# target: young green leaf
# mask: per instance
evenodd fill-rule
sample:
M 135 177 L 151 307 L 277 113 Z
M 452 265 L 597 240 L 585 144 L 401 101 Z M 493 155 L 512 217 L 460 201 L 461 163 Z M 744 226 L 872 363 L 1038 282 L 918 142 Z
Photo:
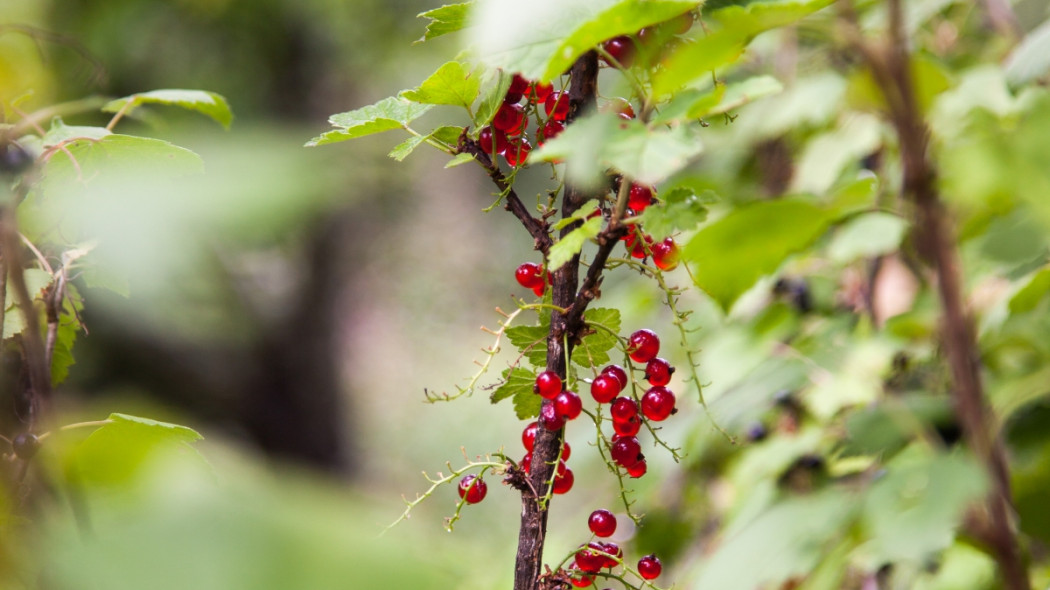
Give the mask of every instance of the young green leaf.
M 512 81 L 513 77 L 500 70 L 495 70 L 494 74 L 489 77 L 493 78 L 487 85 L 487 89 L 478 107 L 474 122 L 475 127 L 479 128 L 489 124 L 503 103 L 508 90 Z
M 397 161 L 402 161 L 415 150 L 415 148 L 425 142 L 428 138 L 428 136 L 422 135 L 416 135 L 408 138 L 408 139 L 394 147 L 387 155 Z
M 416 18 L 425 18 L 430 20 L 426 27 L 424 35 L 414 43 L 421 43 L 437 37 L 461 30 L 466 26 L 468 14 L 474 3 L 470 2 L 447 5 L 418 14 Z
M 444 64 L 433 74 L 424 81 L 417 89 L 401 91 L 400 96 L 413 102 L 427 104 L 461 106 L 469 111 L 480 90 L 480 80 L 464 63 L 453 61 Z
M 700 195 L 690 188 L 678 186 L 659 196 L 663 203 L 646 208 L 641 217 L 641 221 L 646 230 L 653 238 L 660 240 L 670 235 L 676 231 L 690 231 L 694 229 L 707 218 L 708 210 L 705 205 L 718 201 L 711 191 L 706 191 Z
M 516 346 L 520 353 L 526 357 L 534 367 L 545 367 L 546 363 L 548 326 L 542 323 L 537 326 L 516 326 L 506 329 L 505 333 L 509 341 Z
M 84 482 L 104 486 L 122 485 L 138 476 L 148 464 L 151 457 L 158 453 L 174 451 L 204 462 L 192 444 L 202 439 L 201 435 L 187 427 L 124 414 L 114 413 L 109 416 L 108 423 L 95 430 L 76 450 L 71 467 L 75 468 Z
M 613 350 L 619 342 L 617 336 L 621 327 L 621 316 L 619 310 L 612 308 L 593 308 L 586 311 L 584 315 L 585 321 L 593 331 L 582 339 L 579 345 L 573 349 L 572 361 L 578 365 L 585 367 L 600 366 L 610 363 L 609 351 Z
M 389 97 L 378 102 L 355 110 L 330 116 L 329 122 L 339 129 L 322 134 L 306 143 L 307 147 L 329 144 L 392 130 L 405 128 L 411 122 L 431 109 L 433 105 L 416 103 L 399 97 Z
M 550 247 L 548 257 L 548 271 L 555 271 L 570 260 L 581 251 L 584 244 L 589 240 L 597 236 L 600 231 L 604 220 L 599 216 L 589 220 L 567 234 Z
M 142 104 L 153 104 L 172 105 L 199 112 L 213 119 L 224 127 L 229 128 L 233 118 L 232 112 L 225 98 L 217 93 L 199 90 L 169 89 L 164 89 L 135 94 L 112 101 L 103 106 L 102 111 L 107 112 L 130 114 Z

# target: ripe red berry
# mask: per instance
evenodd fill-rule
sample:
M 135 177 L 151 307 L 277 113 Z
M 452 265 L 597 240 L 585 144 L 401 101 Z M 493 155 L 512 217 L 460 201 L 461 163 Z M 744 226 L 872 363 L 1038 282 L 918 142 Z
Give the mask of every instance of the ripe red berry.
M 631 359 L 640 363 L 646 363 L 651 359 L 657 356 L 659 351 L 660 343 L 658 336 L 652 331 L 647 329 L 642 329 L 635 332 L 630 336 L 627 351 Z
M 630 246 L 630 255 L 635 258 L 640 259 L 644 259 L 648 254 L 647 249 L 651 249 L 653 242 L 653 238 L 648 235 L 643 235 L 641 240 L 635 240 Z
M 638 415 L 634 415 L 627 419 L 622 421 L 613 419 L 613 424 L 614 430 L 618 436 L 635 436 L 640 430 L 642 423 L 641 419 Z
M 521 165 L 527 160 L 532 148 L 531 144 L 524 138 L 509 139 L 506 148 L 503 154 L 508 164 L 513 167 L 517 167 Z
M 675 412 L 675 397 L 673 393 L 665 387 L 658 386 L 650 389 L 644 394 L 641 400 L 641 411 L 649 420 L 656 421 L 662 421 Z
M 628 207 L 640 214 L 647 207 L 653 202 L 653 191 L 652 187 L 645 185 L 633 183 L 630 188 L 628 198 Z
M 535 439 L 539 425 L 538 422 L 535 421 L 528 424 L 524 429 L 522 433 L 522 440 L 524 448 L 529 452 L 533 451 Z
M 501 131 L 493 129 L 491 126 L 486 126 L 480 131 L 478 139 L 480 147 L 485 153 L 490 155 L 497 154 L 501 154 L 505 151 L 507 144 L 507 139 L 505 134 Z
M 636 438 L 632 436 L 625 436 L 617 439 L 612 443 L 610 453 L 613 460 L 622 466 L 627 467 L 634 465 L 639 461 L 644 458 L 641 453 L 640 444 Z
M 603 509 L 599 509 L 592 512 L 588 520 L 589 529 L 598 537 L 609 537 L 615 533 L 617 522 L 615 516 L 609 510 Z
M 626 468 L 629 476 L 633 478 L 639 478 L 643 476 L 647 471 L 647 466 L 646 462 L 643 458 L 633 465 Z
M 459 496 L 470 504 L 475 504 L 483 500 L 487 493 L 487 484 L 480 478 L 473 474 L 469 474 L 461 479 L 458 488 Z
M 605 51 L 622 66 L 626 68 L 630 66 L 633 61 L 635 51 L 634 42 L 629 36 L 619 36 L 606 41 L 601 45 Z M 610 65 L 615 65 L 603 56 L 603 61 Z
M 603 368 L 601 374 L 614 376 L 619 381 L 621 390 L 629 385 L 628 375 L 624 368 L 614 363 Z
M 576 572 L 574 572 L 572 576 L 569 578 L 573 586 L 579 588 L 583 588 L 594 585 L 593 584 L 595 576 L 592 574 L 587 574 Z
M 506 95 L 503 102 L 510 103 L 518 103 L 530 85 L 528 81 L 518 74 L 514 74 Z
M 545 399 L 553 399 L 562 391 L 563 383 L 559 375 L 555 371 L 545 370 L 537 375 L 534 386 L 533 391 Z
M 541 283 L 536 285 L 532 287 L 534 294 L 538 297 L 543 297 L 546 290 L 546 286 Z
M 655 265 L 662 270 L 672 270 L 678 265 L 680 254 L 679 248 L 672 238 L 668 237 L 662 241 L 657 243 L 652 246 L 652 254 Z
M 551 118 L 546 123 L 540 131 L 539 135 L 541 139 L 538 140 L 538 144 L 542 145 L 544 141 L 552 139 L 565 130 L 565 125 L 561 122 Z
M 657 578 L 660 574 L 662 570 L 662 565 L 659 559 L 655 555 L 651 554 L 641 558 L 638 563 L 638 572 L 644 579 L 649 580 Z
M 557 431 L 564 427 L 565 423 L 565 418 L 558 414 L 554 403 L 544 403 L 541 408 L 540 416 L 538 422 L 544 428 L 551 431 Z
M 557 121 L 565 121 L 568 115 L 570 105 L 568 95 L 560 91 L 554 91 L 545 99 L 545 111 L 548 116 Z
M 574 476 L 571 469 L 566 468 L 563 473 L 556 474 L 553 484 L 553 494 L 564 494 L 571 490 L 574 483 Z
M 543 286 L 543 269 L 540 264 L 529 262 L 525 262 L 518 266 L 515 272 L 515 280 L 523 287 L 532 289 L 538 284 Z
M 601 544 L 596 542 L 592 542 L 587 545 L 582 547 L 576 552 L 574 561 L 577 568 L 583 572 L 592 573 L 597 573 L 602 569 L 606 561 L 606 557 L 603 555 L 605 547 Z
M 526 453 L 519 464 L 526 474 L 529 474 L 531 471 L 531 466 L 533 455 L 531 451 Z
M 535 104 L 544 103 L 553 90 L 553 85 L 549 83 L 540 83 L 536 82 L 531 85 L 526 95 L 530 103 Z
M 622 388 L 619 381 L 615 376 L 604 374 L 594 379 L 591 385 L 591 396 L 599 403 L 607 403 L 613 400 L 620 392 Z
M 561 461 L 567 461 L 571 454 L 571 448 L 568 442 L 563 443 L 562 451 L 559 457 Z
M 673 373 L 674 369 L 669 362 L 662 358 L 657 357 L 649 360 L 646 366 L 645 374 L 648 381 L 655 386 L 664 386 L 668 384 Z
M 524 109 L 521 105 L 503 103 L 495 115 L 492 122 L 492 126 L 499 130 L 506 132 L 509 136 L 519 134 L 523 126 L 524 116 Z
M 575 392 L 569 391 L 561 391 L 554 399 L 554 405 L 559 416 L 567 420 L 573 420 L 580 415 L 582 408 L 582 400 Z
M 636 402 L 632 399 L 625 397 L 621 397 L 614 400 L 611 406 L 610 411 L 614 421 L 625 421 L 638 415 L 638 407 Z

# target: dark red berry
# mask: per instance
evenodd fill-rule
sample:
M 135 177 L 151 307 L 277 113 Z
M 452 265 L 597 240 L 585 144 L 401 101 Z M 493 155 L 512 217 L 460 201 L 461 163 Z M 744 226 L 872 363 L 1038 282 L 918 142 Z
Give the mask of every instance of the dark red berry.
M 659 559 L 655 555 L 651 554 L 641 558 L 638 563 L 638 572 L 644 579 L 649 580 L 657 578 L 661 573 L 662 569 L 662 565 Z
M 531 465 L 533 456 L 533 452 L 528 452 L 522 459 L 519 465 L 520 465 L 526 474 L 529 474 L 531 471 Z
M 646 366 L 645 374 L 648 381 L 655 386 L 664 386 L 668 384 L 673 373 L 674 369 L 669 362 L 662 358 L 657 357 L 649 360 Z
M 668 237 L 662 241 L 657 243 L 652 246 L 652 254 L 655 265 L 662 270 L 671 270 L 678 266 L 680 255 L 679 248 L 672 238 Z
M 652 187 L 640 184 L 632 184 L 628 196 L 628 207 L 639 214 L 653 202 L 653 192 Z
M 619 381 L 621 389 L 626 388 L 629 384 L 628 376 L 626 370 L 622 367 L 613 363 L 603 368 L 601 374 L 606 375 L 612 375 Z
M 553 91 L 553 85 L 549 83 L 538 83 L 538 82 L 531 85 L 527 94 L 529 102 L 535 104 L 544 103 Z
M 575 564 L 578 569 L 584 572 L 591 573 L 598 573 L 604 566 L 607 558 L 603 555 L 605 547 L 601 544 L 596 542 L 592 542 L 587 545 L 580 548 L 575 555 Z
M 518 103 L 529 87 L 529 82 L 518 74 L 514 74 L 506 95 L 503 102 L 510 103 Z
M 545 99 L 545 111 L 548 116 L 557 121 L 565 121 L 568 115 L 569 109 L 569 99 L 568 94 L 560 91 L 554 91 Z
M 504 103 L 499 109 L 493 119 L 492 126 L 511 135 L 519 134 L 523 126 L 524 116 L 524 109 L 521 105 Z
M 664 23 L 677 34 L 683 34 L 689 31 L 693 26 L 695 19 L 694 13 L 689 11 Z
M 657 356 L 659 352 L 660 342 L 658 337 L 653 331 L 646 329 L 642 329 L 635 332 L 630 336 L 627 351 L 631 359 L 640 363 L 646 363 L 651 359 Z
M 638 415 L 638 405 L 633 399 L 625 397 L 621 397 L 613 400 L 610 411 L 614 421 L 625 421 Z
M 643 476 L 647 471 L 647 466 L 646 462 L 643 458 L 633 465 L 626 468 L 628 473 L 630 477 L 635 478 L 639 478 Z
M 560 456 L 560 460 L 564 462 L 568 460 L 571 455 L 571 448 L 568 442 L 563 442 L 562 452 Z
M 532 289 L 538 284 L 543 286 L 543 270 L 542 266 L 536 263 L 528 262 L 520 264 L 515 271 L 515 279 L 521 286 Z
M 564 427 L 565 423 L 565 418 L 558 414 L 554 403 L 544 403 L 541 409 L 540 416 L 538 422 L 544 428 L 551 431 L 557 431 Z
M 592 512 L 588 520 L 589 529 L 598 537 L 609 537 L 615 533 L 617 522 L 615 516 L 609 510 L 603 509 L 599 509 Z
M 630 247 L 630 253 L 632 257 L 639 259 L 644 259 L 648 254 L 647 249 L 651 249 L 651 245 L 653 244 L 653 238 L 648 235 L 644 235 L 642 240 L 636 240 Z
M 636 438 L 632 436 L 625 436 L 617 439 L 612 443 L 610 453 L 613 460 L 622 466 L 627 467 L 632 466 L 642 459 L 640 444 Z
M 553 484 L 553 493 L 558 494 L 564 494 L 571 490 L 574 482 L 574 476 L 571 469 L 566 468 L 563 473 L 556 475 Z
M 522 433 L 522 440 L 524 448 L 531 453 L 534 447 L 535 439 L 539 425 L 534 421 L 526 426 Z
M 622 389 L 620 383 L 616 377 L 611 375 L 601 375 L 594 379 L 591 385 L 591 396 L 599 403 L 607 403 L 613 400 L 619 394 Z
M 537 375 L 534 386 L 534 392 L 546 399 L 553 399 L 562 391 L 563 383 L 559 375 L 555 371 L 545 370 Z
M 593 574 L 575 573 L 570 579 L 571 583 L 574 587 L 581 588 L 592 586 L 594 581 L 595 576 Z
M 616 560 L 622 560 L 623 556 L 623 550 L 616 543 L 610 542 L 602 543 L 604 550 L 604 552 L 610 555 L 611 557 L 606 558 L 606 567 L 613 567 L 619 562 Z
M 629 67 L 633 61 L 635 51 L 634 42 L 629 36 L 620 36 L 606 41 L 602 45 L 603 49 L 622 67 Z M 603 56 L 603 60 L 610 65 L 615 65 Z
M 546 286 L 542 284 L 537 285 L 533 286 L 532 290 L 537 297 L 543 297 L 546 290 Z
M 39 438 L 35 434 L 24 432 L 14 437 L 12 444 L 12 450 L 17 457 L 24 460 L 28 460 L 35 456 L 41 445 Z
M 470 474 L 461 479 L 458 488 L 460 498 L 464 499 L 468 504 L 475 504 L 483 500 L 487 493 L 487 484 L 480 478 L 473 474 Z
M 554 405 L 559 416 L 567 420 L 573 420 L 580 415 L 582 408 L 582 400 L 575 392 L 569 391 L 563 391 L 554 398 Z
M 659 386 L 650 389 L 644 394 L 641 400 L 641 410 L 645 417 L 653 421 L 663 421 L 673 413 L 675 409 L 675 397 L 673 393 L 665 387 Z
M 485 153 L 490 155 L 497 154 L 501 154 L 505 151 L 507 144 L 507 140 L 506 136 L 502 131 L 496 130 L 489 126 L 486 126 L 480 131 L 478 139 L 480 147 Z M 495 139 L 495 144 L 492 143 Z
M 546 123 L 539 133 L 541 139 L 537 141 L 541 146 L 545 140 L 552 139 L 565 130 L 565 125 L 561 122 L 551 118 Z
M 523 164 L 527 159 L 532 148 L 530 143 L 524 138 L 509 139 L 506 149 L 503 154 L 508 164 L 513 167 L 517 167 Z
M 628 419 L 621 421 L 613 419 L 613 424 L 614 430 L 618 436 L 634 436 L 639 432 L 642 424 L 642 420 L 637 414 Z
M 618 114 L 622 119 L 629 120 L 635 119 L 636 115 L 632 105 L 627 99 L 617 97 L 617 98 L 612 99 L 611 106 L 612 110 Z

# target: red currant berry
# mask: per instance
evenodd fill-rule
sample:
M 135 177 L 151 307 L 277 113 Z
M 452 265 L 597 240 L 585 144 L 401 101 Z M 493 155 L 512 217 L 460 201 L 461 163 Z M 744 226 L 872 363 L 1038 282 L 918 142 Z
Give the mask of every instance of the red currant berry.
M 568 442 L 563 442 L 562 452 L 559 459 L 563 462 L 568 460 L 571 455 L 571 448 Z
M 629 191 L 628 202 L 628 207 L 640 214 L 646 208 L 653 202 L 653 191 L 652 187 L 640 184 L 632 184 Z
M 529 82 L 518 74 L 514 74 L 506 95 L 503 102 L 510 103 L 518 103 L 529 87 Z
M 553 85 L 549 83 L 540 83 L 536 82 L 531 85 L 527 94 L 528 100 L 533 104 L 544 103 L 553 90 Z
M 651 359 L 657 356 L 659 351 L 660 343 L 658 336 L 652 331 L 647 329 L 642 329 L 631 334 L 627 351 L 631 359 L 640 363 L 646 363 Z
M 666 25 L 677 34 L 683 34 L 689 31 L 692 27 L 696 18 L 691 10 L 670 20 L 666 21 Z
M 613 400 L 610 411 L 614 421 L 626 421 L 638 415 L 638 405 L 633 399 L 625 397 L 621 397 Z
M 547 430 L 554 431 L 558 431 L 565 426 L 565 418 L 558 414 L 554 403 L 544 403 L 541 408 L 540 416 L 538 421 L 541 426 Z
M 627 120 L 635 119 L 636 115 L 632 105 L 627 99 L 618 97 L 613 99 L 610 105 L 611 110 L 617 113 L 620 118 Z
M 621 66 L 626 68 L 630 66 L 633 60 L 635 49 L 633 40 L 628 36 L 621 36 L 605 41 L 602 45 L 603 49 Z M 615 65 L 606 58 L 602 55 L 603 61 L 610 65 Z
M 501 154 L 505 151 L 507 144 L 507 139 L 504 133 L 489 126 L 486 126 L 480 131 L 478 139 L 480 147 L 485 153 L 490 155 L 497 154 Z
M 524 448 L 531 453 L 534 447 L 535 438 L 539 427 L 538 422 L 535 421 L 528 424 L 522 432 L 522 440 Z
M 509 135 L 519 134 L 524 120 L 524 109 L 521 105 L 504 103 L 499 109 L 493 119 L 492 126 L 499 130 L 506 132 Z
M 608 542 L 603 544 L 604 552 L 613 557 L 606 558 L 606 567 L 614 567 L 619 562 L 616 560 L 622 560 L 623 556 L 623 550 L 616 543 Z
M 620 383 L 615 376 L 607 375 L 601 375 L 594 379 L 591 385 L 591 396 L 599 403 L 607 403 L 613 400 L 619 394 L 622 389 Z
M 584 588 L 593 585 L 595 577 L 593 574 L 576 573 L 570 577 L 571 584 L 575 587 L 580 588 Z
M 655 555 L 651 554 L 641 558 L 638 563 L 638 572 L 644 579 L 649 580 L 657 578 L 661 573 L 662 569 L 662 565 L 659 559 Z
M 558 494 L 564 494 L 570 491 L 574 483 L 574 476 L 571 469 L 566 468 L 563 473 L 556 475 L 553 484 L 553 493 Z
M 539 284 L 532 287 L 534 294 L 538 297 L 543 297 L 546 290 L 546 286 L 542 284 Z
M 662 270 L 671 270 L 678 266 L 680 255 L 679 248 L 672 238 L 668 237 L 662 241 L 657 243 L 652 246 L 652 250 L 653 260 L 656 266 Z
M 530 262 L 525 262 L 518 266 L 515 272 L 515 280 L 523 287 L 533 289 L 539 283 L 542 287 L 543 281 L 542 276 L 543 270 L 541 265 Z
M 562 390 L 563 383 L 559 375 L 555 371 L 545 370 L 537 375 L 534 386 L 534 392 L 538 394 L 545 399 L 554 399 Z
M 642 419 L 637 415 L 633 415 L 629 419 L 621 421 L 613 419 L 613 424 L 614 430 L 618 436 L 635 436 L 640 430 L 642 423 Z
M 461 479 L 458 488 L 459 496 L 470 504 L 475 504 L 483 500 L 487 493 L 487 484 L 480 478 L 473 474 L 469 474 Z
M 629 385 L 628 375 L 624 368 L 616 364 L 612 364 L 603 368 L 601 374 L 604 375 L 610 375 L 616 378 L 620 384 L 621 390 Z
M 525 138 L 517 138 L 509 140 L 506 149 L 503 154 L 508 164 L 513 167 L 517 167 L 523 164 L 527 159 L 532 148 L 530 143 Z
M 592 542 L 587 545 L 580 548 L 575 555 L 575 564 L 578 569 L 584 572 L 591 573 L 597 573 L 602 569 L 606 561 L 606 557 L 603 555 L 605 547 L 598 542 Z
M 648 255 L 647 246 L 651 247 L 653 241 L 651 236 L 645 235 L 643 240 L 635 241 L 630 250 L 630 255 L 634 258 L 639 259 L 643 259 Z
M 671 376 L 674 372 L 674 367 L 671 366 L 669 362 L 662 358 L 657 357 L 649 360 L 646 366 L 645 373 L 646 378 L 653 386 L 666 386 L 670 381 Z
M 30 460 L 38 451 L 41 444 L 40 440 L 35 434 L 27 432 L 23 432 L 14 437 L 11 443 L 13 452 L 17 458 L 24 460 Z
M 552 139 L 561 133 L 565 129 L 565 125 L 563 123 L 552 118 L 548 120 L 542 129 L 541 128 L 539 135 L 543 139 L 537 142 L 542 145 L 544 141 Z
M 554 405 L 559 416 L 567 420 L 573 420 L 580 415 L 582 408 L 582 400 L 575 392 L 569 391 L 561 391 L 554 399 Z
M 588 520 L 588 526 L 592 533 L 599 537 L 609 537 L 615 533 L 617 522 L 615 516 L 609 510 L 603 509 L 599 509 L 592 512 Z
M 622 466 L 627 467 L 633 465 L 642 459 L 640 444 L 636 438 L 632 436 L 625 436 L 617 439 L 612 443 L 610 453 L 613 460 Z
M 519 464 L 526 474 L 529 474 L 531 471 L 531 466 L 533 455 L 531 451 L 526 453 Z
M 633 478 L 639 478 L 643 476 L 647 471 L 647 466 L 646 462 L 643 458 L 633 465 L 626 468 L 629 476 Z
M 665 387 L 658 386 L 650 389 L 644 394 L 641 400 L 641 410 L 645 417 L 653 421 L 662 421 L 675 412 L 675 397 L 673 393 Z
M 569 98 L 566 93 L 559 91 L 554 91 L 545 99 L 545 111 L 548 116 L 557 121 L 565 121 L 568 115 L 569 109 Z

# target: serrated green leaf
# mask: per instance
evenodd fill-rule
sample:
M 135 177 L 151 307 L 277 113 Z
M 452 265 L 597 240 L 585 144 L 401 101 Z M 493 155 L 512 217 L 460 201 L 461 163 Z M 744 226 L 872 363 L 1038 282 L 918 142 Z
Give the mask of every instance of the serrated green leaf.
M 495 70 L 490 83 L 486 85 L 487 89 L 478 107 L 474 122 L 475 127 L 479 129 L 484 126 L 490 123 L 499 109 L 502 105 L 513 78 L 513 76 L 507 74 L 501 70 Z
M 661 240 L 677 231 L 690 231 L 706 220 L 708 213 L 707 205 L 717 200 L 712 191 L 705 191 L 702 195 L 698 195 L 690 187 L 676 187 L 660 196 L 662 203 L 650 206 L 643 212 L 641 222 L 647 233 L 657 240 Z
M 463 132 L 464 128 L 459 126 L 442 126 L 433 130 L 428 136 L 443 143 L 453 148 L 457 146 L 459 139 Z
M 594 332 L 584 337 L 578 346 L 573 349 L 572 361 L 578 365 L 585 367 L 599 366 L 608 364 L 611 360 L 609 352 L 615 348 L 619 342 L 617 336 L 621 327 L 621 316 L 619 310 L 612 308 L 594 308 L 586 310 L 584 317 L 586 323 L 592 326 L 599 325 L 604 328 L 594 328 Z
M 475 157 L 471 154 L 467 153 L 461 153 L 452 158 L 449 162 L 445 164 L 444 168 L 446 169 L 456 167 L 473 161 Z
M 176 452 L 196 458 L 203 462 L 191 444 L 203 438 L 195 431 L 187 427 L 114 412 L 108 417 L 109 422 L 96 430 L 82 443 L 73 455 L 71 468 L 76 470 L 78 479 L 86 483 L 104 486 L 122 485 L 138 476 L 143 468 L 147 466 L 152 455 L 159 452 Z
M 470 2 L 447 5 L 418 14 L 416 18 L 425 18 L 431 21 L 427 25 L 424 35 L 414 43 L 421 43 L 437 37 L 461 30 L 466 26 L 469 12 L 474 3 Z
M 542 324 L 538 326 L 516 326 L 506 329 L 505 333 L 508 339 L 529 361 L 535 367 L 546 367 L 547 346 L 546 341 L 549 329 L 546 325 Z
M 101 109 L 105 112 L 123 112 L 128 115 L 143 104 L 157 104 L 177 106 L 202 113 L 219 123 L 225 128 L 229 128 L 233 118 L 232 112 L 225 98 L 217 93 L 199 90 L 171 89 L 162 89 L 132 95 L 109 102 Z
M 41 143 L 43 147 L 52 147 L 67 141 L 80 138 L 98 140 L 110 135 L 113 133 L 104 127 L 84 126 L 70 126 L 65 124 L 61 118 L 56 117 L 53 121 L 48 131 L 42 138 Z
M 80 328 L 79 322 L 75 318 L 68 316 L 62 316 L 56 334 L 55 345 L 53 349 L 51 363 L 51 377 L 53 386 L 63 382 L 67 378 L 70 368 L 75 362 L 72 350 Z
M 452 61 L 444 64 L 433 74 L 424 81 L 417 89 L 401 91 L 400 96 L 413 102 L 426 104 L 462 106 L 469 111 L 480 90 L 480 80 L 466 65 L 460 62 Z
M 198 155 L 191 151 L 163 140 L 117 134 L 112 134 L 97 140 L 77 140 L 66 145 L 66 150 L 57 152 L 49 159 L 45 169 L 45 179 L 50 182 L 71 181 L 99 172 L 118 174 L 125 173 L 140 176 L 157 175 L 161 177 L 172 177 L 203 173 L 203 162 Z M 69 153 L 76 159 L 76 165 L 69 158 Z
M 543 399 L 531 391 L 520 391 L 514 395 L 513 400 L 516 415 L 519 419 L 524 420 L 537 417 L 541 409 Z
M 408 139 L 394 147 L 387 155 L 397 161 L 402 161 L 416 149 L 416 148 L 427 140 L 428 136 L 420 135 L 408 137 Z
M 548 271 L 555 271 L 570 260 L 581 251 L 584 244 L 598 235 L 604 221 L 600 216 L 589 220 L 564 236 L 557 242 L 550 247 L 548 255 Z
M 340 129 L 327 132 L 307 142 L 306 147 L 319 146 L 392 130 L 405 128 L 409 123 L 434 107 L 428 104 L 420 104 L 398 97 L 389 97 L 378 102 L 355 110 L 330 116 L 329 122 Z
M 709 294 L 727 312 L 737 298 L 753 285 L 759 278 L 775 271 L 788 256 L 807 247 L 824 232 L 831 220 L 831 214 L 809 201 L 798 197 L 778 200 L 761 202 L 742 207 L 700 230 L 684 248 L 683 258 L 694 263 L 694 276 L 697 285 Z
M 534 372 L 520 367 L 514 367 L 503 371 L 503 383 L 492 394 L 490 401 L 494 404 L 508 398 L 513 398 L 516 413 L 521 420 L 538 415 L 542 400 L 533 390 L 536 376 Z

